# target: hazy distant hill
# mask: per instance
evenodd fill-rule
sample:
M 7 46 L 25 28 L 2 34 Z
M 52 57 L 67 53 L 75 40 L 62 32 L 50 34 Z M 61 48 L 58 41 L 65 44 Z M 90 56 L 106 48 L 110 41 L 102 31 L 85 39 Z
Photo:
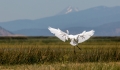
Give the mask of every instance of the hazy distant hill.
M 9 31 L 10 30 L 3 29 L 5 28 L 0 27 L 0 36 L 24 36 L 26 35 L 14 33 Z
M 12 36 L 16 34 L 14 34 L 11 32 L 10 32 L 7 30 L 1 27 L 0 28 L 0 36 Z
M 96 32 L 96 35 L 99 36 L 120 36 L 120 22 L 111 22 L 113 23 L 108 23 L 95 28 Z
M 83 31 L 84 30 L 88 31 L 93 29 L 94 31 L 95 29 L 95 36 L 120 36 L 120 21 L 118 22 L 114 22 L 105 24 L 95 27 L 73 27 L 67 28 L 62 30 L 66 31 L 64 30 L 68 29 L 69 30 L 71 34 L 76 34 Z
M 7 22 L 0 22 L 0 26 L 1 26 L 6 29 L 12 31 L 16 31 L 26 29 L 45 29 L 49 27 L 47 26 L 55 27 L 57 28 L 58 27 L 63 29 L 69 27 L 77 27 L 75 26 L 79 27 L 77 26 L 82 27 L 93 27 L 101 25 L 108 23 L 120 21 L 120 6 L 115 7 L 111 7 L 99 6 L 100 7 L 96 7 L 80 11 L 76 12 L 63 15 L 57 15 L 50 17 L 40 19 L 34 20 L 25 20 L 27 19 L 22 20 L 18 20 Z
M 70 34 L 76 34 L 80 33 L 85 30 L 88 31 L 93 29 L 94 31 L 95 29 L 95 36 L 120 36 L 120 22 L 111 22 L 113 23 L 109 23 L 94 27 L 81 27 L 79 26 L 75 27 L 71 27 L 62 29 L 60 28 L 62 31 L 66 32 L 66 30 L 69 30 Z M 51 34 L 49 30 L 47 28 L 45 29 L 25 29 L 16 31 L 13 33 L 21 34 L 29 36 L 49 36 L 54 34 Z M 53 27 L 56 28 L 58 27 Z
M 41 29 L 35 28 L 37 29 L 25 29 L 14 31 L 12 31 L 16 34 L 21 34 L 27 36 L 47 36 L 52 35 L 52 33 L 51 35 L 47 28 L 45 29 Z

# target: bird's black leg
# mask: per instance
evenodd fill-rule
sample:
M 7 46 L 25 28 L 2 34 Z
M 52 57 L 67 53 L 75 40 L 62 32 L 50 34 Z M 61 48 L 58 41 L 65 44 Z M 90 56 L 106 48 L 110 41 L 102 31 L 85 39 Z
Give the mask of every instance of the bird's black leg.
M 80 50 L 82 49 L 78 47 L 78 45 L 77 46 L 79 49 Z
M 74 48 L 74 54 L 76 54 L 75 49 L 75 45 Z

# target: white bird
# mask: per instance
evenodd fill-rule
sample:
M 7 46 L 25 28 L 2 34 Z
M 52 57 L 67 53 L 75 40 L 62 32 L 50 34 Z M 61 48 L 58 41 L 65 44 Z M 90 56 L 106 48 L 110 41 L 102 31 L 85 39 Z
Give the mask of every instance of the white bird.
M 66 40 L 70 39 L 72 41 L 70 43 L 73 47 L 74 45 L 74 54 L 75 52 L 75 46 L 79 48 L 81 50 L 78 46 L 78 44 L 83 42 L 87 40 L 93 35 L 95 31 L 93 30 L 85 32 L 87 31 L 83 31 L 82 33 L 74 35 L 69 35 L 69 31 L 67 30 L 66 29 L 67 32 L 66 33 L 60 30 L 59 28 L 57 29 L 50 27 L 47 28 L 49 29 L 51 33 L 55 34 L 55 36 L 59 38 L 61 40 L 65 42 Z

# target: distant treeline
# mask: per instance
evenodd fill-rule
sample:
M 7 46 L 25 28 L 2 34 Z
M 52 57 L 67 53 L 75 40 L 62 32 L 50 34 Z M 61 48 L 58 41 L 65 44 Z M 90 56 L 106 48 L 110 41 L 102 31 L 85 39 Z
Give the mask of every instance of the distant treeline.
M 45 38 L 43 39 L 54 38 L 58 38 L 54 36 L 0 36 L 0 39 L 42 39 Z M 120 39 L 120 36 L 94 36 L 90 38 L 95 39 L 108 39 L 115 40 Z

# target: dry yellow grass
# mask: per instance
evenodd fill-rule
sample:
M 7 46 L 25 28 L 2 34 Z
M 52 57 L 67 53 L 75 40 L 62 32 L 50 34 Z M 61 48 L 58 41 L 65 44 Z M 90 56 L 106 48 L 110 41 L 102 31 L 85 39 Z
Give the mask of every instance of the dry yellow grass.
M 88 62 L 86 63 L 61 63 L 47 64 L 38 64 L 26 65 L 22 64 L 24 65 L 12 65 L 0 66 L 0 70 L 120 70 L 120 62 L 111 62 L 107 63 L 103 62 L 94 62 L 92 63 Z
M 76 56 L 73 52 L 73 48 L 69 43 L 69 41 L 65 43 L 55 38 L 37 38 L 19 39 L 0 39 L 0 70 L 119 70 L 120 68 L 120 45 L 119 36 L 118 38 L 112 39 L 107 38 L 107 39 L 102 38 L 96 39 L 97 38 L 92 38 L 87 41 L 83 43 L 79 44 L 79 48 L 80 46 L 82 50 L 80 50 L 76 48 Z

